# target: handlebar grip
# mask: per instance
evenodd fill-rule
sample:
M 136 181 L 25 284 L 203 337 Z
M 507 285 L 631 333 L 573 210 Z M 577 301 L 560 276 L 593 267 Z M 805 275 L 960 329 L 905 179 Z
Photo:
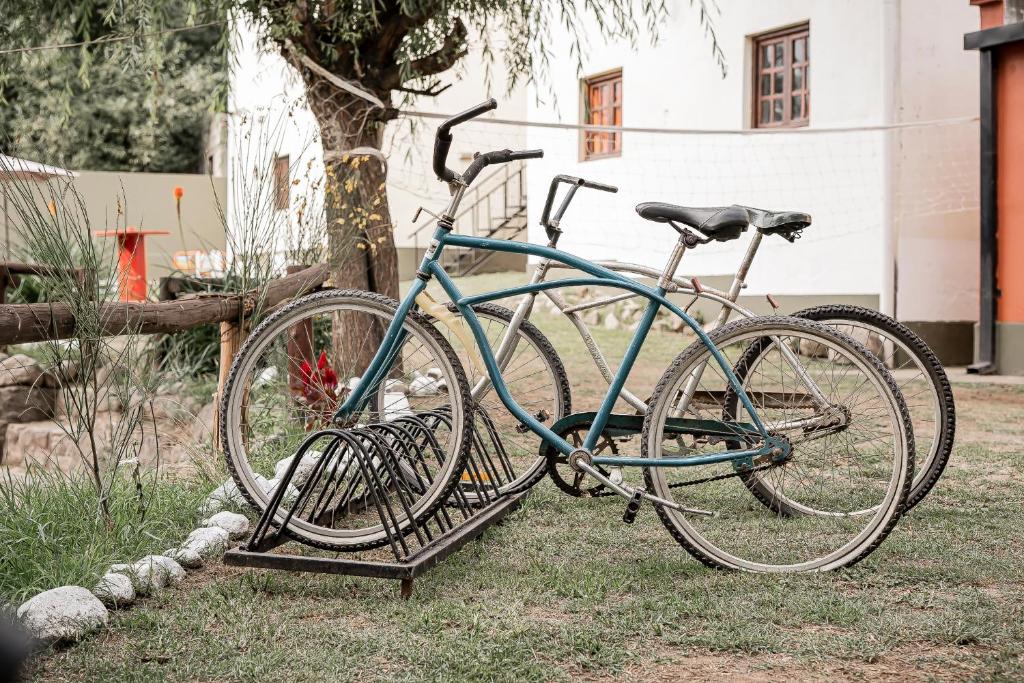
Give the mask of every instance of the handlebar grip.
M 509 156 L 509 161 L 543 158 L 545 152 L 541 149 L 537 149 L 533 150 L 526 150 L 511 152 Z
M 466 121 L 496 109 L 498 105 L 494 97 L 489 99 L 454 116 L 442 122 L 438 129 L 438 136 L 448 136 L 451 128 Z
M 445 182 L 451 182 L 456 178 L 456 174 L 450 169 L 446 168 L 446 161 L 453 139 L 450 134 L 442 135 L 440 130 L 435 138 L 432 167 L 438 178 Z
M 618 193 L 618 187 L 590 181 L 583 181 L 582 186 L 587 188 L 613 193 Z

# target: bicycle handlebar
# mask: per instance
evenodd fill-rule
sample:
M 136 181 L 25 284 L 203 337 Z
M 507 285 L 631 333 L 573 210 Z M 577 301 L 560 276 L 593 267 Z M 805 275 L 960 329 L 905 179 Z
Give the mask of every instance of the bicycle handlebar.
M 543 150 L 512 151 L 507 149 L 475 155 L 473 161 L 461 176 L 447 166 L 447 159 L 453 139 L 451 132 L 453 127 L 497 108 L 497 102 L 491 98 L 486 101 L 468 109 L 442 122 L 438 128 L 435 139 L 432 167 L 439 180 L 449 183 L 459 181 L 468 186 L 487 165 L 543 157 Z
M 446 166 L 447 158 L 452 142 L 451 128 L 497 108 L 497 102 L 493 97 L 486 101 L 468 109 L 442 122 L 438 128 L 435 139 L 432 167 L 438 178 L 445 182 L 453 182 L 458 176 L 455 172 Z
M 507 163 L 512 161 L 539 158 L 544 156 L 543 150 L 538 149 L 534 150 L 514 151 L 506 149 L 476 155 L 472 163 L 463 173 L 461 177 L 462 182 L 469 186 L 486 165 L 501 163 Z
M 546 232 L 549 239 L 554 239 L 557 234 L 559 223 L 578 189 L 582 187 L 613 193 L 618 193 L 618 187 L 586 180 L 581 178 L 561 174 L 554 177 L 550 185 L 540 221 Z M 570 184 L 571 186 L 553 217 L 549 217 L 558 186 L 563 183 Z

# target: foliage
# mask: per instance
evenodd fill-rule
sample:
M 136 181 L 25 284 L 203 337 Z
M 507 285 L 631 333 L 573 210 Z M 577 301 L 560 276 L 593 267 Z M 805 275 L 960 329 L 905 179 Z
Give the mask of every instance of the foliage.
M 19 602 L 36 592 L 63 585 L 93 586 L 113 562 L 133 562 L 148 554 L 161 554 L 167 549 L 178 545 L 194 524 L 198 508 L 209 485 L 158 479 L 154 473 L 140 473 L 137 480 L 120 476 L 113 482 L 109 523 L 96 513 L 101 502 L 88 476 L 54 472 L 32 467 L 25 478 L 14 478 L 9 474 L 0 480 L 0 554 L 3 558 L 3 570 L 0 574 L 0 601 Z
M 150 38 L 146 49 L 133 51 L 130 46 L 118 44 L 89 48 L 51 49 L 0 55 L 0 149 L 15 155 L 61 163 L 74 168 L 163 172 L 196 172 L 202 169 L 205 134 L 211 114 L 226 90 L 227 66 L 224 50 L 218 49 L 226 29 L 222 24 L 201 29 Z M 7 46 L 52 45 L 79 41 L 110 30 L 104 19 L 113 16 L 120 4 L 110 0 L 99 4 L 83 3 L 50 15 L 48 22 L 39 23 L 38 14 L 48 14 L 52 4 L 32 3 L 31 16 L 26 3 L 0 0 L 0 15 L 14 18 L 9 27 L 0 27 L 0 44 Z M 168 21 L 183 21 L 184 12 L 172 4 Z

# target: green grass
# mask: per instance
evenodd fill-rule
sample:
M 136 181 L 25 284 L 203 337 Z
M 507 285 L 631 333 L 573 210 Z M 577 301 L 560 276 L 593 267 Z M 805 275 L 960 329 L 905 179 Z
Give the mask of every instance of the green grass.
M 625 503 L 617 499 L 578 500 L 561 496 L 547 480 L 536 487 L 522 509 L 416 581 L 412 599 L 402 602 L 393 582 L 210 566 L 182 584 L 114 616 L 106 630 L 73 648 L 47 651 L 34 660 L 31 676 L 39 680 L 231 680 L 451 680 L 704 679 L 737 676 L 759 679 L 1019 679 L 1024 677 L 1024 543 L 1019 527 L 1024 498 L 1019 427 L 1024 421 L 1024 393 L 1013 387 L 975 385 L 956 387 L 959 419 L 958 443 L 949 469 L 929 498 L 902 521 L 878 551 L 853 568 L 824 575 L 768 576 L 718 572 L 703 567 L 673 542 L 647 505 L 631 527 L 620 522 Z M 603 394 L 601 381 L 557 318 L 535 318 L 557 344 L 573 379 L 575 409 L 583 409 Z M 688 341 L 665 335 L 654 340 L 651 359 L 641 366 L 635 391 L 656 380 L 664 363 Z M 614 358 L 630 332 L 599 330 L 599 340 Z
M 211 486 L 195 482 L 173 481 L 142 475 L 142 496 L 129 477 L 116 477 L 110 494 L 112 525 L 108 526 L 98 513 L 98 495 L 91 481 L 83 473 L 64 475 L 31 468 L 26 477 L 0 481 L 0 557 L 4 558 L 0 578 L 0 600 L 16 604 L 35 593 L 62 585 L 93 586 L 112 563 L 134 561 L 147 554 L 164 552 L 167 548 L 176 546 L 196 524 L 198 506 Z

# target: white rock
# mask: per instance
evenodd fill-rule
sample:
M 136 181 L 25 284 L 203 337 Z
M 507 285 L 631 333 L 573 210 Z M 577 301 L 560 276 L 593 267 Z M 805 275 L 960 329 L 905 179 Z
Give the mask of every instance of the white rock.
M 383 401 L 384 417 L 384 421 L 392 421 L 401 417 L 413 415 L 409 401 L 406 395 L 402 393 L 385 392 Z
M 435 380 L 439 380 L 443 377 L 443 373 L 441 369 L 434 367 L 436 368 L 431 368 L 426 371 L 425 375 L 430 378 Z
M 440 391 L 442 383 L 438 381 L 438 379 L 425 376 L 414 377 L 409 386 L 410 388 L 410 395 L 417 397 L 423 397 L 437 395 Z
M 43 370 L 37 361 L 25 354 L 14 354 L 0 362 L 0 386 L 31 385 L 43 375 Z
M 825 344 L 809 339 L 800 339 L 798 348 L 800 355 L 812 358 L 823 358 L 828 356 L 829 349 Z
M 276 366 L 269 366 L 260 373 L 253 382 L 253 387 L 259 387 L 276 382 L 278 375 L 278 370 Z
M 124 574 L 111 572 L 104 575 L 93 589 L 92 593 L 106 606 L 114 608 L 127 606 L 134 602 L 136 595 L 132 580 Z
M 347 382 L 346 386 L 350 392 L 355 390 L 361 380 L 361 377 L 352 377 Z
M 218 527 L 227 531 L 231 539 L 236 539 L 244 537 L 248 533 L 249 527 L 249 520 L 243 515 L 236 513 L 226 511 L 222 511 L 215 514 L 208 519 L 204 521 L 204 525 L 210 527 Z
M 200 509 L 201 514 L 211 514 L 220 510 L 224 507 L 230 505 L 243 505 L 245 501 L 233 478 L 230 478 L 214 490 L 208 497 Z
M 384 385 L 385 391 L 387 393 L 392 393 L 409 394 L 409 386 L 403 382 L 396 380 L 387 380 Z
M 132 564 L 124 563 L 117 563 L 119 564 L 114 564 L 109 568 L 108 573 L 117 573 L 122 574 L 129 576 L 134 573 L 134 569 Z
M 185 578 L 185 571 L 177 562 L 170 558 L 157 555 L 149 555 L 136 562 L 133 566 L 136 579 L 136 589 L 139 594 L 146 595 L 161 590 L 169 585 L 175 585 Z
M 264 480 L 264 490 L 268 495 L 273 495 L 276 490 L 281 483 L 281 480 L 275 478 L 270 480 Z M 299 489 L 293 485 L 289 483 L 283 498 L 283 502 L 291 501 L 300 493 Z
M 178 548 L 176 549 L 168 549 L 163 555 L 175 561 L 181 566 L 186 569 L 197 569 L 203 566 L 203 559 L 196 551 L 185 548 Z
M 620 325 L 619 321 L 613 312 L 609 312 L 605 317 L 603 323 L 603 328 L 611 330 L 618 329 Z
M 291 480 L 292 484 L 301 487 L 306 481 L 322 455 L 320 451 L 308 450 L 303 456 Z M 274 479 L 279 481 L 283 479 L 295 455 L 281 459 L 275 466 Z
M 220 558 L 227 549 L 231 540 L 228 532 L 218 527 L 202 527 L 192 531 L 182 545 L 183 549 L 194 551 L 204 559 Z
M 47 643 L 62 641 L 76 641 L 89 632 L 106 624 L 108 619 L 108 611 L 101 601 L 86 588 L 75 586 L 65 586 L 46 591 L 35 596 L 21 605 L 17 612 L 17 616 L 35 639 Z

